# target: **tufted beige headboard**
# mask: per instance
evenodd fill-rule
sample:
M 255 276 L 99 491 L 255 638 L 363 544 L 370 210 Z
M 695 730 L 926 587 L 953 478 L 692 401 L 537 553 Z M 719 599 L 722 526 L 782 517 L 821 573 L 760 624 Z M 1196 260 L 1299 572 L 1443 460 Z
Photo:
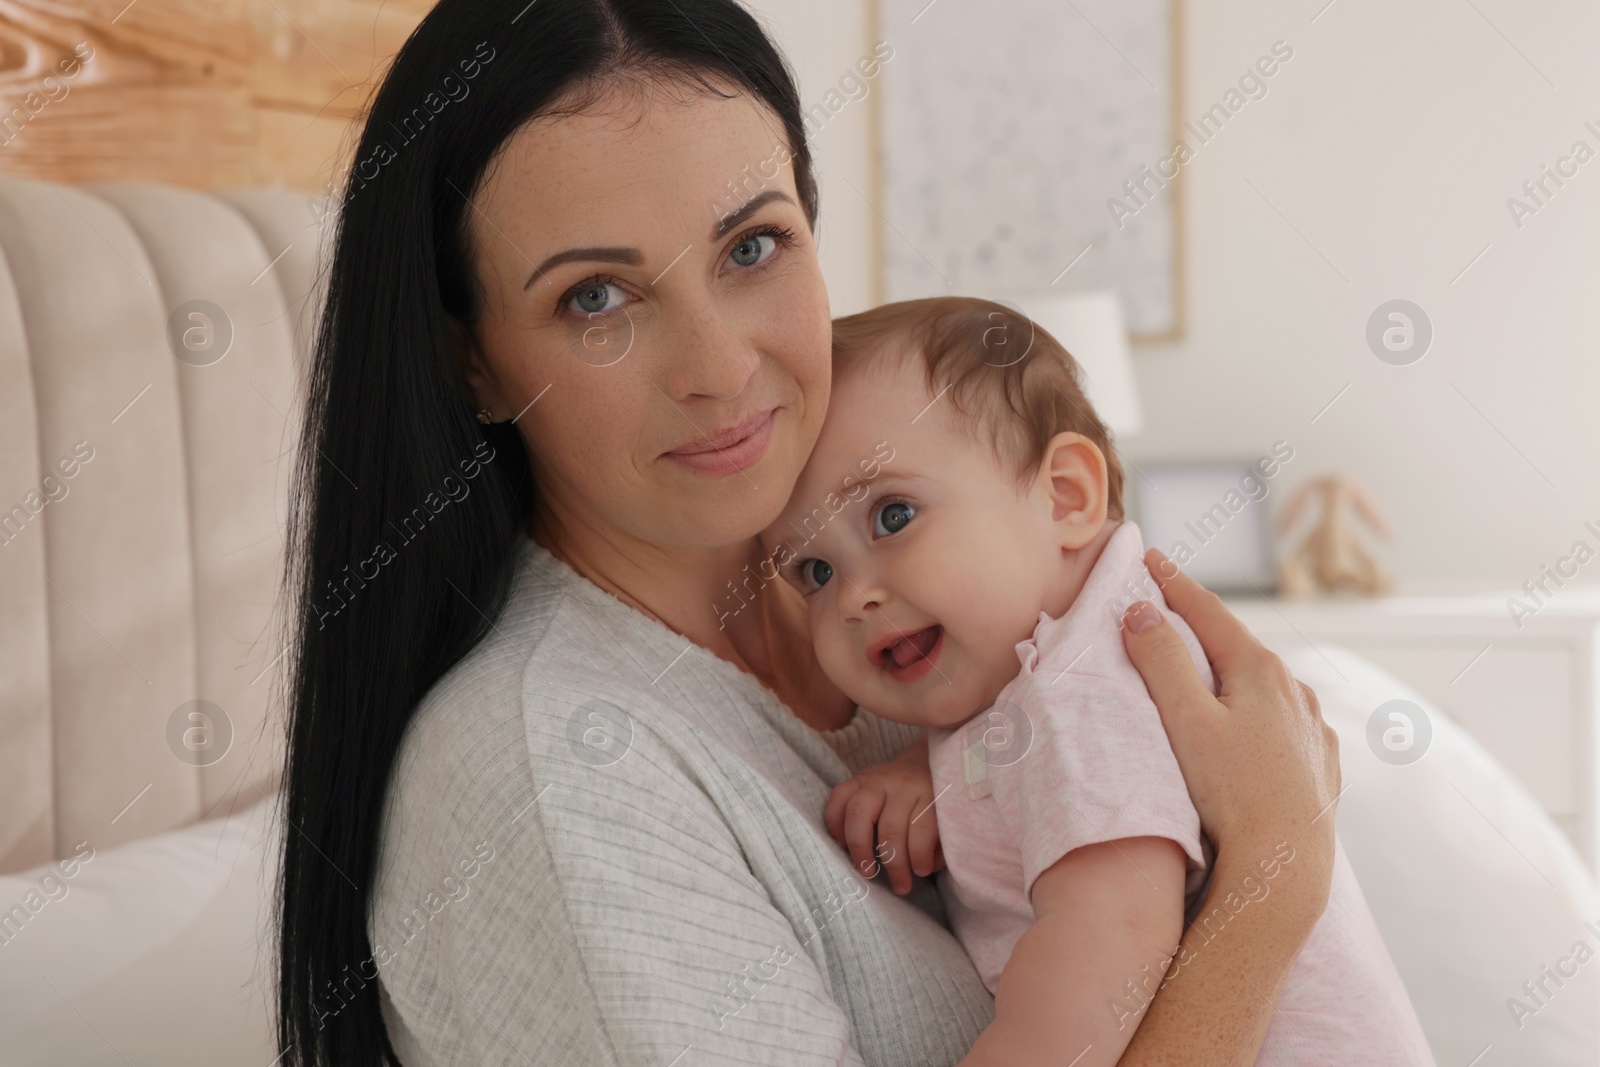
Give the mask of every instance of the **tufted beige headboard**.
M 282 667 L 277 601 L 287 488 L 296 439 L 300 376 L 317 301 L 312 295 L 321 229 L 312 202 L 300 194 L 259 189 L 205 194 L 146 184 L 78 186 L 0 178 L 0 874 L 66 856 L 82 840 L 97 849 L 186 824 L 259 799 L 277 778 L 281 745 L 265 723 Z

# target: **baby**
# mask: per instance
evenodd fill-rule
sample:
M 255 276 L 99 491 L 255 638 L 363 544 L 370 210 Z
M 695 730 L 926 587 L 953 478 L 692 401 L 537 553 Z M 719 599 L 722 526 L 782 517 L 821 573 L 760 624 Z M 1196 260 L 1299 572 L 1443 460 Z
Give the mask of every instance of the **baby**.
M 964 1063 L 1115 1065 L 1158 987 L 1177 978 L 1193 947 L 1177 950 L 1185 924 L 1194 922 L 1209 941 L 1244 907 L 1263 907 L 1276 874 L 1296 857 L 1292 841 L 1259 858 L 1258 871 L 1197 917 L 1212 854 L 1156 710 L 1119 634 L 1123 609 L 1136 599 L 1152 600 L 1182 637 L 1207 685 L 1217 688 L 1203 652 L 1183 620 L 1170 612 L 1144 563 L 1140 531 L 1122 513 L 1122 473 L 1107 432 L 1080 389 L 1074 361 L 1054 339 L 1002 305 L 968 298 L 939 298 L 890 305 L 834 322 L 834 388 L 822 434 L 789 503 L 762 540 L 787 579 L 805 596 L 817 659 L 830 678 L 859 705 L 886 719 L 927 727 L 926 769 L 917 766 L 921 748 L 839 785 L 828 805 L 829 828 L 857 854 L 908 838 L 919 874 L 932 870 L 935 833 L 946 864 L 940 887 L 953 928 L 995 997 L 996 1015 Z M 1410 1003 L 1340 847 L 1328 905 L 1284 985 L 1257 1064 L 1413 1067 L 1434 1063 Z M 896 890 L 910 884 L 900 858 Z

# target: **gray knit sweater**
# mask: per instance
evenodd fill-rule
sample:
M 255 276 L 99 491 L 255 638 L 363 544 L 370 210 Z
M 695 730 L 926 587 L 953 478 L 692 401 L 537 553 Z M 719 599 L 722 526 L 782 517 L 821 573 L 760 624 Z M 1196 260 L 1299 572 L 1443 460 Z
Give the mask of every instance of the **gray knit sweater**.
M 859 710 L 849 726 L 821 735 L 803 724 L 751 676 L 613 598 L 530 541 L 521 546 L 511 602 L 488 636 L 428 693 L 405 739 L 387 807 L 370 923 L 387 1027 L 407 1067 L 494 1064 L 647 1067 L 773 1064 L 943 1065 L 957 1062 L 992 1016 L 992 1000 L 944 920 L 930 882 L 904 900 L 860 877 L 823 827 L 821 815 L 829 790 L 853 772 L 901 751 L 916 733 Z

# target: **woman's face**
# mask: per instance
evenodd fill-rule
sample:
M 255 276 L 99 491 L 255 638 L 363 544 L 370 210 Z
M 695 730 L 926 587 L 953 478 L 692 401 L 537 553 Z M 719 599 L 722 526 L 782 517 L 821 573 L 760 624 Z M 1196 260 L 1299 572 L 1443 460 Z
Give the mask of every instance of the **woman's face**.
M 516 418 L 556 530 L 663 545 L 727 545 L 752 537 L 781 510 L 820 431 L 830 382 L 830 313 L 811 232 L 797 195 L 782 126 L 768 109 L 744 94 L 725 98 L 672 85 L 610 92 L 582 114 L 536 119 L 509 139 L 474 200 L 470 226 L 484 310 L 472 332 L 471 388 L 497 421 Z

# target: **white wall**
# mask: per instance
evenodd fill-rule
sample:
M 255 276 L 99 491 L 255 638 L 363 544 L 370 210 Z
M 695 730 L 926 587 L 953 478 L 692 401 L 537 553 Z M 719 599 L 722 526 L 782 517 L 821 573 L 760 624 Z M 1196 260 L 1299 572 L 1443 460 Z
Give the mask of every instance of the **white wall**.
M 837 318 L 875 305 L 873 255 L 877 218 L 868 198 L 873 196 L 873 159 L 875 151 L 871 111 L 877 86 L 876 80 L 867 82 L 868 93 L 854 101 L 847 101 L 814 133 L 811 142 L 820 190 L 819 252 L 830 295 L 832 313 Z M 749 4 L 796 71 L 803 108 L 822 103 L 830 90 L 870 52 L 867 4 L 862 0 L 759 0 Z
M 1397 528 L 1388 558 L 1405 587 L 1454 585 L 1466 578 L 1517 585 L 1571 546 L 1586 519 L 1600 519 L 1600 372 L 1595 331 L 1600 292 L 1600 157 L 1590 163 L 1518 231 L 1505 201 L 1581 137 L 1600 150 L 1583 121 L 1600 119 L 1592 52 L 1600 37 L 1600 15 L 1593 4 L 1520 4 L 1504 0 L 1394 4 L 1340 0 L 1311 23 L 1325 0 L 1284 6 L 1255 0 L 1189 0 L 1187 113 L 1219 97 L 1250 61 L 1281 37 L 1297 50 L 1264 98 L 1243 110 L 1189 168 L 1191 330 L 1185 343 L 1143 350 L 1138 366 L 1149 431 L 1129 443 L 1133 456 L 1252 452 L 1280 436 L 1297 447 L 1292 475 L 1327 469 L 1349 472 L 1371 487 Z M 1376 305 L 1393 298 L 1413 299 L 1430 314 L 1436 334 L 1429 354 L 1410 368 L 1384 365 L 1365 346 L 1364 325 Z M 1349 382 L 1352 388 L 1313 425 L 1310 420 Z M 1487 244 L 1487 254 L 1453 282 Z
M 1276 39 L 1290 42 L 1296 55 L 1271 81 L 1269 96 L 1251 103 L 1185 168 L 1189 329 L 1182 343 L 1141 347 L 1136 356 L 1148 428 L 1123 444 L 1134 459 L 1257 455 L 1281 437 L 1297 448 L 1289 479 L 1327 470 L 1352 474 L 1373 491 L 1397 529 L 1384 555 L 1405 589 L 1516 586 L 1569 549 L 1590 518 L 1600 524 L 1600 341 L 1595 337 L 1600 277 L 1600 156 L 1590 162 L 1518 230 L 1505 201 L 1581 138 L 1600 153 L 1600 138 L 1582 126 L 1600 116 L 1593 52 L 1600 41 L 1600 11 L 1594 4 L 1503 0 L 1336 1 L 1186 0 L 1186 118 L 1215 102 Z M 850 105 L 816 138 L 824 201 L 823 257 L 837 315 L 870 304 L 872 210 L 845 180 L 870 194 L 873 148 L 866 106 Z M 756 5 L 799 72 L 804 100 L 818 99 L 869 46 L 863 0 L 766 0 Z M 1378 304 L 1393 298 L 1413 299 L 1430 314 L 1436 335 L 1427 357 L 1409 368 L 1382 364 L 1365 346 L 1365 322 Z M 1312 419 L 1347 383 L 1352 388 L 1313 424 Z

